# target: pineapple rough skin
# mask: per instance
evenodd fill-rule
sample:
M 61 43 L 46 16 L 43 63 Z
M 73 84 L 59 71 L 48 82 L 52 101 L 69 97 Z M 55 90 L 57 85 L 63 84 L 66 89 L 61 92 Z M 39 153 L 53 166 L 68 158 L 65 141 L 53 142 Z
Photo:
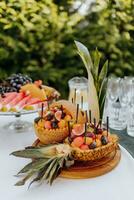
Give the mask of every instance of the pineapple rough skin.
M 38 126 L 38 124 L 34 123 L 35 132 L 40 141 L 44 144 L 51 144 L 61 142 L 67 137 L 69 133 L 68 134 L 68 129 L 67 127 L 63 128 L 51 129 L 46 129 L 43 127 Z M 52 108 L 56 106 L 60 106 L 62 105 L 66 110 L 66 112 L 72 116 L 72 121 L 75 121 L 76 119 L 76 106 L 70 102 L 66 100 L 61 100 L 56 102 L 55 102 L 50 105 L 50 108 Z M 79 111 L 78 117 L 78 121 L 82 123 L 86 122 L 85 121 L 85 116 Z
M 111 140 L 112 138 L 111 142 L 110 142 L 106 145 L 93 149 L 89 150 L 82 150 L 78 148 L 74 148 L 73 146 L 72 150 L 72 155 L 75 160 L 84 161 L 91 161 L 98 160 L 106 156 L 117 149 L 118 147 L 118 137 L 115 135 L 111 135 Z
M 68 136 L 68 128 L 64 128 L 60 129 L 61 128 L 55 129 L 49 129 L 51 130 L 39 127 L 35 122 L 34 126 L 35 128 L 35 132 L 40 141 L 44 144 L 51 144 L 61 142 Z

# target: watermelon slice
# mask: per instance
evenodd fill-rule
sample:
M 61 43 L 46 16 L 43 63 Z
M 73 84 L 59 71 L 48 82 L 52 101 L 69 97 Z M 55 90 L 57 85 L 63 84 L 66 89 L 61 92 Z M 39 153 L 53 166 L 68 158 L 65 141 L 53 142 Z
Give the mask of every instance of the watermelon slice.
M 2 104 L 7 104 L 17 96 L 19 94 L 16 92 L 10 92 L 12 93 L 7 93 L 5 98 L 0 99 L 2 100 L 2 102 L 1 100 Z
M 6 93 L 5 97 L 6 96 L 5 98 L 1 98 L 0 105 L 0 109 L 3 111 L 7 111 L 6 106 L 6 105 L 14 99 L 18 94 L 19 93 L 13 92 L 9 93 Z
M 34 110 L 40 108 L 42 103 L 43 103 L 39 98 L 33 98 L 29 99 L 29 100 L 24 107 L 24 109 L 29 110 Z M 44 104 L 44 106 L 47 106 L 47 103 L 46 105 Z
M 27 95 L 29 96 L 26 96 L 20 101 L 18 103 L 14 108 L 18 111 L 22 110 L 25 106 L 27 102 L 31 99 L 31 95 Z
M 28 100 L 26 104 L 26 106 L 29 105 L 35 104 L 41 102 L 43 102 L 38 98 L 32 98 Z
M 23 109 L 28 110 L 36 110 L 40 108 L 41 108 L 42 102 L 38 103 L 40 102 L 33 104 L 25 106 Z M 44 109 L 45 111 L 45 106 Z
M 2 110 L 3 111 L 7 111 L 11 110 L 11 111 L 16 111 L 16 109 L 14 110 L 14 108 L 24 97 L 25 95 L 22 91 L 21 93 L 17 93 L 16 97 L 15 95 L 13 99 L 10 99 L 12 100 L 7 103 L 3 105 Z

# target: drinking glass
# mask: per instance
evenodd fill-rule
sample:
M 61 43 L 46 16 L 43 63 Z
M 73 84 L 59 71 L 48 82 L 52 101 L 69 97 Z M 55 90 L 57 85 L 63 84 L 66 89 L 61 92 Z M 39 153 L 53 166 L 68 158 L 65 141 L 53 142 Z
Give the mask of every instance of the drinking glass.
M 126 116 L 127 120 L 127 131 L 128 135 L 132 136 L 133 138 L 134 136 L 134 79 L 132 79 L 131 84 L 130 95 L 131 99 L 130 97 L 130 102 L 127 114 L 127 118 Z
M 119 84 L 121 79 L 120 78 L 112 77 L 108 79 L 107 93 L 107 97 L 110 102 L 112 103 L 117 101 L 119 94 L 120 89 Z
M 119 100 L 120 84 L 120 80 L 122 79 L 118 78 L 112 77 L 108 79 L 108 83 L 107 88 L 106 97 L 104 109 L 103 120 L 103 124 L 107 123 L 106 122 L 106 119 L 108 115 L 109 117 L 109 124 L 110 128 L 116 129 L 118 130 L 122 129 L 121 124 L 119 121 L 119 118 L 121 106 Z
M 87 97 L 88 93 L 88 80 L 84 77 L 74 77 L 68 81 L 69 89 L 70 90 L 69 93 L 69 101 L 75 103 L 75 104 L 79 104 L 79 108 L 83 109 L 84 110 L 88 110 L 88 95 Z
M 129 107 L 129 112 L 127 118 L 127 131 L 128 135 L 134 137 L 134 105 L 133 105 Z
M 127 107 L 131 100 L 132 95 L 131 91 L 132 85 L 132 79 L 130 78 L 125 78 L 120 81 L 120 86 L 119 99 L 122 107 Z

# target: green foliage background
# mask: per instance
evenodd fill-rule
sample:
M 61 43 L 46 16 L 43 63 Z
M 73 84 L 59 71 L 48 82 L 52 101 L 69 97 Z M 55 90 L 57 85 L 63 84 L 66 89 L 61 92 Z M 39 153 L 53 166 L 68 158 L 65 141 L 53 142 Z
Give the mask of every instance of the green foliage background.
M 22 72 L 30 75 L 34 79 L 43 79 L 44 83 L 55 87 L 61 92 L 63 96 L 67 96 L 67 81 L 72 77 L 77 75 L 79 76 L 83 75 L 86 76 L 86 72 L 82 65 L 83 65 L 76 51 L 74 44 L 74 39 L 83 42 L 88 48 L 91 53 L 97 46 L 104 59 L 109 59 L 109 74 L 114 74 L 118 76 L 130 75 L 134 75 L 134 0 L 101 0 L 94 2 L 85 16 L 81 15 L 74 7 L 75 0 L 68 0 L 64 1 L 52 0 L 1 0 L 0 3 L 0 77 L 2 78 L 7 76 L 12 73 Z M 81 5 L 85 2 L 81 0 Z

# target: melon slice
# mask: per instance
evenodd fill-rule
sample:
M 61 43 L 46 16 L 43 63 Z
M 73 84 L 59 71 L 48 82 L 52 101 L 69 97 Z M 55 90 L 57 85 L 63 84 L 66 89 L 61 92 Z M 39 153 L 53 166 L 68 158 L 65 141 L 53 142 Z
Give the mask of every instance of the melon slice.
M 23 86 L 22 86 L 20 91 L 26 92 L 26 94 L 30 94 L 31 96 L 35 98 L 39 98 L 41 100 L 46 100 L 47 98 L 46 94 L 44 90 L 45 89 L 41 89 L 34 84 L 30 83 L 31 84 L 27 84 Z

